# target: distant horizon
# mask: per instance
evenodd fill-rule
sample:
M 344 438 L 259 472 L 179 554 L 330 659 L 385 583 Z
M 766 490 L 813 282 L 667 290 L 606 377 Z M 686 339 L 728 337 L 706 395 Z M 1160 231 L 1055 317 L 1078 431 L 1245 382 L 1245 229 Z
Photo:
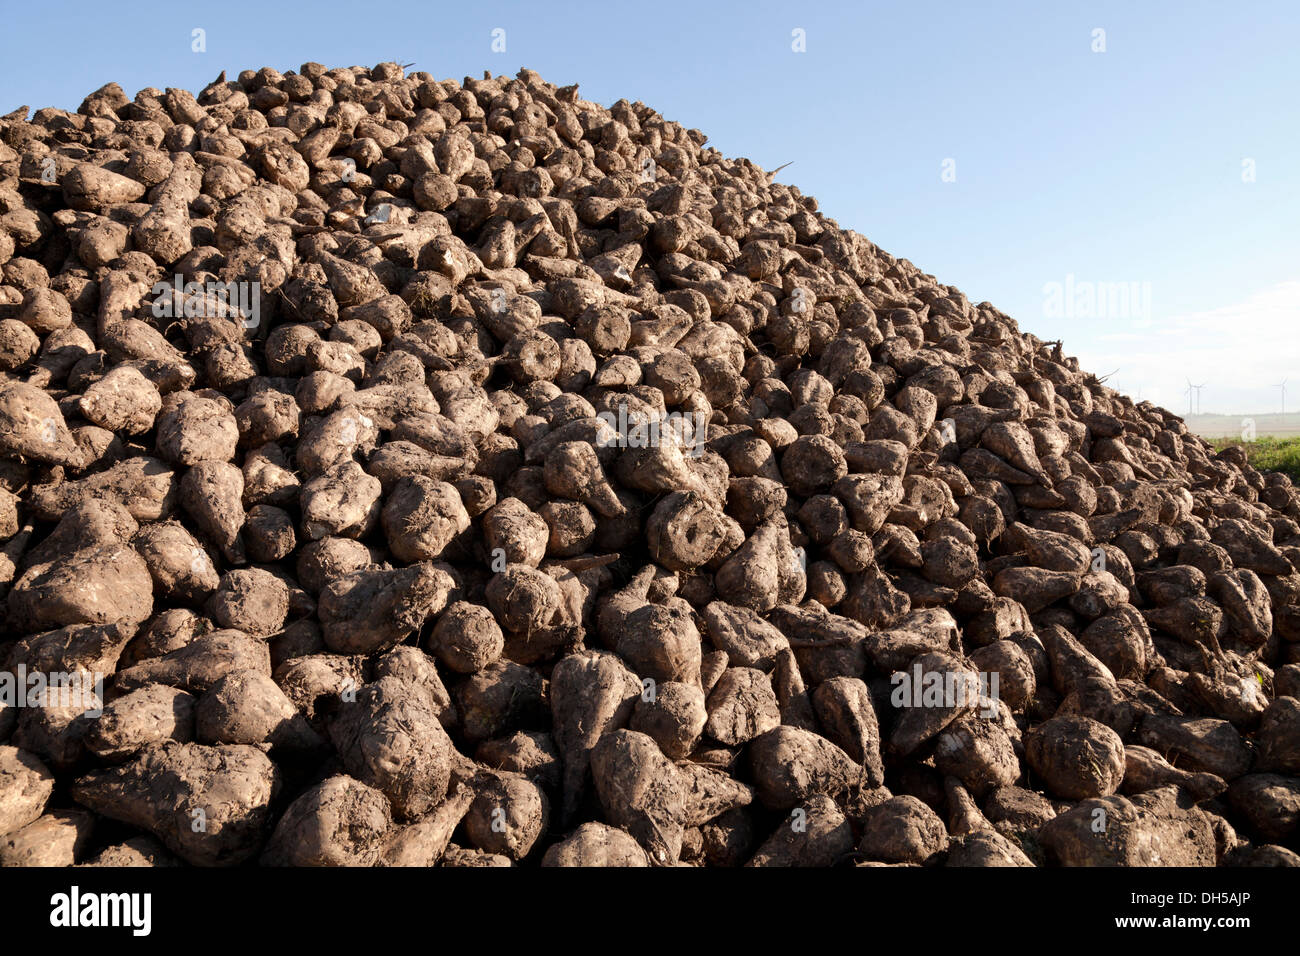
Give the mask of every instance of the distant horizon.
M 1300 410 L 1292 412 L 1200 412 L 1189 414 L 1177 412 L 1173 409 L 1168 409 L 1186 419 L 1195 418 L 1211 418 L 1244 416 L 1256 418 L 1279 418 L 1294 416 L 1300 421 Z

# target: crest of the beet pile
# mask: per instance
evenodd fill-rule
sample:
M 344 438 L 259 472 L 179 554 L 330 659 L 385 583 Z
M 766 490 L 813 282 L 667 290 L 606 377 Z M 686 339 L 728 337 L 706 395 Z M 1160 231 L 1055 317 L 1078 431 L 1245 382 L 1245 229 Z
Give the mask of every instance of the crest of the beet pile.
M 94 675 L 96 693 L 71 699 L 7 695 L 0 711 L 0 862 L 455 866 L 838 865 L 1297 864 L 1300 733 L 1300 499 L 1286 477 L 1255 471 L 1238 452 L 1215 453 L 1173 414 L 1119 394 L 988 303 L 977 303 L 824 216 L 813 199 L 638 102 L 599 106 L 530 72 L 454 82 L 386 63 L 371 69 L 307 65 L 224 75 L 201 91 L 98 89 L 75 112 L 22 110 L 0 118 L 0 660 L 12 676 Z

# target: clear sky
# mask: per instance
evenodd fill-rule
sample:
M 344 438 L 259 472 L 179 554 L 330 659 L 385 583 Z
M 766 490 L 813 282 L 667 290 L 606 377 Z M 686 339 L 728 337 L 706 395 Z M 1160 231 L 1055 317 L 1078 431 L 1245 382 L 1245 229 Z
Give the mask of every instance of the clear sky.
M 200 88 L 220 73 L 269 65 L 287 71 L 310 59 L 337 67 L 395 60 L 444 78 L 535 69 L 554 84 L 580 83 L 581 96 L 595 101 L 642 100 L 672 119 L 707 132 L 712 146 L 771 168 L 790 162 L 779 178 L 819 198 L 822 211 L 978 300 L 990 300 L 1044 339 L 1063 339 L 1066 351 L 1125 391 L 1185 412 L 1187 378 L 1200 385 L 1204 412 L 1278 412 L 1278 382 L 1291 375 L 1294 411 L 1300 402 L 1300 2 L 988 2 L 806 3 L 714 0 L 615 3 L 351 0 L 313 3 L 41 3 L 0 0 L 0 113 L 23 104 L 75 109 L 87 92 L 115 80 L 131 95 L 144 86 Z M 193 51 L 193 30 L 205 30 L 206 51 Z M 493 52 L 493 30 L 504 30 L 505 52 Z

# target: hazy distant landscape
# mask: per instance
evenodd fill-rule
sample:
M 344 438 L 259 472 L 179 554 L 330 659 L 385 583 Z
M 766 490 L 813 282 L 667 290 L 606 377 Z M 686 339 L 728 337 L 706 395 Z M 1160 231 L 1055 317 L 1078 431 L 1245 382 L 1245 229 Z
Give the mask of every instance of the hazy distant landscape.
M 1184 417 L 1189 430 L 1208 439 L 1227 438 L 1243 439 L 1247 423 L 1253 421 L 1255 437 L 1259 438 L 1272 437 L 1281 438 L 1300 437 L 1300 413 L 1283 413 L 1244 415 L 1199 414 Z

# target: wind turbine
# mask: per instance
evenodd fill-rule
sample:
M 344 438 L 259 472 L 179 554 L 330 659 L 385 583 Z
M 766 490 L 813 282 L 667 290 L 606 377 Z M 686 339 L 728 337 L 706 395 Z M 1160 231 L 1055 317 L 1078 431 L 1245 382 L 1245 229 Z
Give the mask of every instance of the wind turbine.
M 1206 383 L 1202 383 L 1199 385 L 1192 385 L 1189 381 L 1189 386 L 1195 389 L 1196 399 L 1196 413 L 1201 414 L 1200 394 L 1200 390 L 1204 387 Z
M 1285 386 L 1289 378 L 1284 378 L 1283 381 L 1274 386 L 1280 388 L 1281 398 L 1281 408 L 1282 414 L 1285 414 Z
M 1188 398 L 1188 416 L 1190 417 L 1193 413 L 1192 408 L 1193 408 L 1192 404 L 1193 386 L 1189 379 L 1187 379 L 1188 387 L 1186 391 Z

